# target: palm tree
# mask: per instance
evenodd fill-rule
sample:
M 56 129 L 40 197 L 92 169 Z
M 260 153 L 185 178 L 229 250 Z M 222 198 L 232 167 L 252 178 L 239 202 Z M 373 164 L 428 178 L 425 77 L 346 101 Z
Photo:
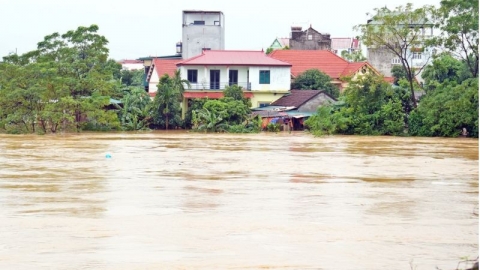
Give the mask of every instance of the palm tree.
M 172 87 L 178 91 L 179 95 L 178 95 L 180 103 L 182 100 L 183 94 L 185 90 L 185 89 L 184 85 L 188 86 L 189 89 L 191 86 L 190 82 L 188 80 L 184 79 L 181 78 L 181 74 L 180 70 L 176 70 L 171 80 L 172 80 Z
M 170 110 L 170 105 L 178 99 L 179 94 L 178 89 L 174 88 L 173 80 L 168 74 L 164 74 L 160 80 L 157 86 L 157 94 L 155 97 L 155 103 L 157 110 L 164 109 L 160 112 L 165 118 L 165 129 L 168 130 L 168 125 Z

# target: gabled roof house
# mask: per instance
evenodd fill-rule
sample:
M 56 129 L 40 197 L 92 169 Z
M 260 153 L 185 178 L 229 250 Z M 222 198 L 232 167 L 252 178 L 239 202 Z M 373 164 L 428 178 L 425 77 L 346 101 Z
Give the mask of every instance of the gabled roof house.
M 271 104 L 271 106 L 276 106 L 293 107 L 299 112 L 308 112 L 315 113 L 318 107 L 326 104 L 338 101 L 333 97 L 324 91 L 320 90 L 291 90 L 290 93 L 285 95 Z
M 319 107 L 331 103 L 338 101 L 323 90 L 291 90 L 290 92 L 272 103 L 268 106 L 253 109 L 253 115 L 259 115 L 262 119 L 262 127 L 266 128 L 267 124 L 272 121 L 276 121 L 279 119 L 283 119 L 288 118 L 292 124 L 293 130 L 303 130 L 303 121 L 315 113 Z
M 269 48 L 272 48 L 274 50 L 278 49 L 282 49 L 286 47 L 289 47 L 290 41 L 289 43 L 289 38 L 279 38 L 277 37 L 272 43 Z
M 368 62 L 349 62 L 328 50 L 274 50 L 269 56 L 276 59 L 293 64 L 292 65 L 291 72 L 292 79 L 293 79 L 305 71 L 311 69 L 317 69 L 327 74 L 332 79 L 332 83 L 338 86 L 341 91 L 348 84 L 341 78 L 349 76 L 355 77 L 361 75 L 371 72 L 380 75 Z
M 157 91 L 157 85 L 160 79 L 164 74 L 168 74 L 172 78 L 177 68 L 176 64 L 182 60 L 178 59 L 166 59 L 154 58 L 149 69 L 146 75 L 146 80 L 148 83 L 148 92 L 151 97 L 154 97 Z

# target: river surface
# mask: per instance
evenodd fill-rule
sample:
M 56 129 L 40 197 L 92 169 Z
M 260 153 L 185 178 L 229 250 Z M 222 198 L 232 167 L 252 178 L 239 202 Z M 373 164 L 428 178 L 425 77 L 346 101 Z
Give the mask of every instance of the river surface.
M 418 269 L 455 269 L 463 256 L 474 260 L 478 255 L 479 244 L 478 191 L 478 139 L 468 139 L 335 136 L 317 138 L 301 132 L 236 135 L 226 134 L 201 134 L 182 132 L 146 132 L 142 133 L 92 133 L 61 135 L 0 135 L 0 269 Z

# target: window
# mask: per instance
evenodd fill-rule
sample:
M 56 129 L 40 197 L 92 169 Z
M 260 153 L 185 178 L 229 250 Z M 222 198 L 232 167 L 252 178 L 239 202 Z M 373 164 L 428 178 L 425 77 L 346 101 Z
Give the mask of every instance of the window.
M 229 85 L 237 85 L 238 83 L 238 70 L 229 70 Z
M 308 40 L 312 40 L 313 38 L 313 36 L 311 35 L 309 35 L 307 36 Z
M 194 25 L 205 25 L 205 21 L 194 21 Z
M 260 102 L 258 103 L 260 108 L 270 106 L 270 103 L 268 102 Z
M 190 68 L 187 72 L 187 77 L 189 78 L 187 78 L 190 83 L 197 83 L 197 77 L 198 71 L 196 70 L 190 70 Z
M 219 26 L 220 25 L 220 21 L 214 21 L 214 25 L 217 26 Z
M 393 58 L 392 60 L 392 64 L 401 64 L 401 62 L 399 58 Z
M 412 59 L 422 59 L 422 54 L 417 52 L 415 52 L 414 54 L 413 52 Z
M 260 70 L 259 77 L 259 83 L 262 84 L 270 84 L 270 70 Z

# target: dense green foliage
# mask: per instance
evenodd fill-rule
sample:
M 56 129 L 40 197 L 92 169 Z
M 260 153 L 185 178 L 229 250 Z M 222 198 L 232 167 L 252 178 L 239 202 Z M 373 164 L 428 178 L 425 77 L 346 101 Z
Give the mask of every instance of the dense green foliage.
M 351 81 L 341 98 L 343 105 L 337 108 L 333 105 L 323 106 L 318 109 L 317 114 L 305 121 L 305 125 L 316 135 L 340 133 L 341 134 L 380 135 L 398 135 L 403 134 L 405 126 L 404 120 L 406 115 L 403 110 L 401 98 L 394 88 L 383 80 L 383 78 L 373 75 L 368 75 L 354 81 Z
M 472 76 L 468 69 L 467 65 L 463 62 L 456 59 L 447 53 L 444 53 L 439 55 L 433 60 L 431 64 L 427 66 L 422 74 L 422 78 L 425 80 L 424 89 L 427 91 L 434 90 L 440 86 L 444 81 L 450 81 L 460 83 Z
M 406 133 L 415 136 L 440 136 L 455 137 L 461 135 L 464 128 L 470 137 L 478 137 L 478 92 L 479 86 L 477 77 L 464 78 L 470 73 L 466 63 L 446 54 L 440 56 L 429 66 L 425 70 L 424 77 L 428 91 L 419 101 L 417 108 L 413 108 L 408 89 L 408 82 L 401 77 L 398 81 L 398 85 L 389 85 L 383 82 L 382 78 L 370 76 L 351 82 L 341 97 L 341 103 L 336 105 L 323 106 L 318 109 L 316 114 L 306 120 L 305 124 L 314 135 L 343 134 L 376 135 L 402 135 Z
M 160 79 L 156 89 L 158 89 L 152 104 L 153 109 L 152 112 L 153 122 L 156 127 L 164 127 L 166 130 L 170 128 L 177 128 L 182 126 L 183 122 L 181 118 L 181 110 L 180 101 L 182 97 L 183 88 L 184 81 L 180 79 L 180 73 L 178 72 L 172 77 L 165 73 Z
M 251 111 L 249 107 L 250 101 L 246 98 L 244 96 L 242 88 L 236 85 L 226 87 L 223 98 L 216 100 L 206 100 L 203 104 L 202 108 L 192 111 L 192 130 L 211 132 L 229 132 L 236 133 L 259 132 L 261 127 L 261 119 L 258 117 L 254 117 L 250 116 Z
M 459 136 L 464 127 L 471 137 L 478 137 L 478 91 L 479 87 L 478 82 L 478 77 L 473 77 L 466 61 L 462 61 L 454 58 L 448 54 L 442 54 L 427 68 L 422 76 L 425 80 L 426 95 L 422 97 L 421 101 L 417 109 L 412 112 L 409 119 L 409 130 L 412 135 L 427 136 L 445 136 L 452 137 Z
M 326 74 L 322 72 L 317 69 L 311 69 L 305 71 L 299 75 L 295 78 L 292 84 L 292 89 L 307 90 L 323 90 L 332 96 L 336 98 L 339 96 L 339 90 L 336 86 L 331 83 L 331 78 Z
M 121 101 L 122 105 L 117 105 L 118 112 L 118 116 L 121 124 L 122 130 L 142 130 L 147 129 L 153 120 L 151 116 L 151 112 L 153 104 L 147 92 L 140 88 L 131 88 L 123 97 Z
M 97 34 L 98 28 L 95 24 L 89 27 L 79 27 L 62 35 L 54 33 L 45 37 L 43 41 L 39 42 L 36 50 L 20 55 L 13 54 L 3 58 L 4 62 L 0 68 L 0 127 L 9 132 L 19 133 L 32 132 L 46 133 L 61 130 L 68 130 L 79 131 L 83 129 L 115 129 L 120 126 L 115 112 L 104 109 L 110 104 L 110 96 L 118 96 L 118 84 L 113 75 L 114 70 L 119 71 L 118 63 L 108 59 L 107 38 Z
M 439 46 L 457 58 L 463 60 L 471 74 L 470 77 L 478 77 L 479 59 L 478 49 L 479 41 L 479 1 L 475 0 L 441 0 L 440 7 L 436 12 L 436 21 L 442 32 L 440 36 L 435 37 L 431 40 L 431 44 Z

